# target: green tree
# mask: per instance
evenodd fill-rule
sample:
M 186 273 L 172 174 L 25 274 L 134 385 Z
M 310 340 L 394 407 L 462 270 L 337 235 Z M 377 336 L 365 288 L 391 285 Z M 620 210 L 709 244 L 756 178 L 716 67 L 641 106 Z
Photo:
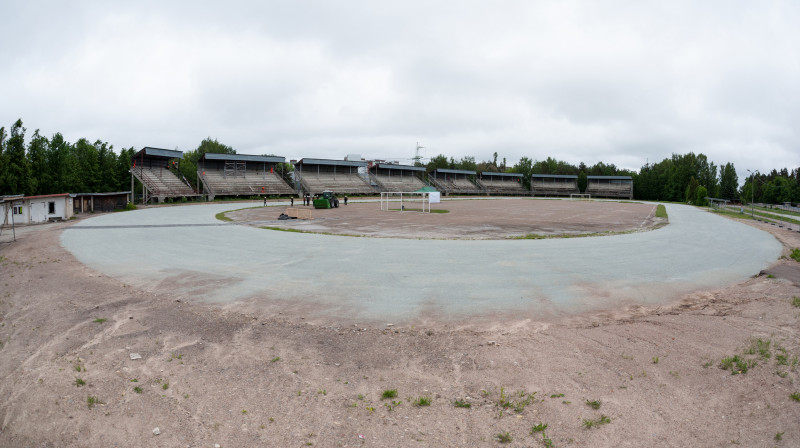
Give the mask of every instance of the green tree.
M 720 192 L 719 196 L 724 199 L 734 200 L 738 197 L 737 191 L 738 187 L 738 177 L 735 169 L 733 163 L 726 163 L 725 165 L 720 167 L 720 178 L 719 182 L 720 188 Z
M 695 203 L 696 199 L 697 190 L 699 186 L 699 182 L 692 176 L 688 184 L 686 189 L 685 202 L 691 204 Z
M 708 197 L 708 190 L 703 186 L 698 186 L 696 190 L 696 194 L 695 205 L 700 206 L 707 206 L 708 204 L 706 197 Z
M 30 195 L 32 192 L 31 183 L 30 168 L 26 156 L 24 139 L 26 130 L 23 126 L 22 120 L 18 119 L 10 129 L 10 137 L 6 143 L 3 152 L 3 165 L 5 169 L 4 175 L 3 190 L 0 194 L 25 194 Z
M 449 162 L 446 156 L 441 154 L 430 159 L 427 166 L 427 171 L 433 171 L 437 169 L 446 169 L 450 167 Z
M 511 172 L 516 173 L 522 174 L 522 181 L 523 185 L 526 189 L 530 189 L 530 183 L 533 165 L 533 162 L 527 157 L 523 156 L 512 168 L 511 166 Z
M 47 161 L 47 148 L 49 144 L 48 139 L 40 135 L 38 128 L 34 133 L 28 146 L 27 156 L 31 174 L 31 194 L 35 195 L 56 193 L 52 189 L 52 173 L 48 170 Z

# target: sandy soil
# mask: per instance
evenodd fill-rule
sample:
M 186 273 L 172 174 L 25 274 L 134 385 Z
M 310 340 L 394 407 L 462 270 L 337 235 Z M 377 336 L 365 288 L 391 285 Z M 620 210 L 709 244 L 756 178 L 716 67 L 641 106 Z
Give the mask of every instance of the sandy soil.
M 546 446 L 541 433 L 530 434 L 534 424 L 547 423 L 545 434 L 557 447 L 726 446 L 771 447 L 800 446 L 800 403 L 789 397 L 800 390 L 796 360 L 800 352 L 800 308 L 792 307 L 792 296 L 800 296 L 800 263 L 784 257 L 762 275 L 726 289 L 693 293 L 673 305 L 654 308 L 632 307 L 550 321 L 502 320 L 477 325 L 470 322 L 422 327 L 345 325 L 307 319 L 301 314 L 275 314 L 243 304 L 217 307 L 180 301 L 170 295 L 138 291 L 84 267 L 58 245 L 58 233 L 68 223 L 29 227 L 17 233 L 18 242 L 0 247 L 0 446 L 157 447 L 341 446 Z M 737 355 L 758 361 L 747 373 L 734 375 L 718 367 L 722 358 Z M 777 236 L 787 248 L 800 247 L 800 233 L 753 223 Z M 744 353 L 754 337 L 770 341 L 769 359 Z M 583 423 L 605 415 L 611 422 L 587 429 Z M 495 436 L 508 432 L 512 442 L 501 445 Z M 381 399 L 384 390 L 397 390 L 397 398 Z M 419 397 L 430 398 L 430 407 L 413 404 Z M 598 410 L 586 405 L 587 400 L 601 402 Z M 456 400 L 471 404 L 471 408 L 454 407 Z M 130 353 L 140 353 L 143 359 L 131 360 Z
M 301 200 L 295 208 L 312 210 L 312 220 L 296 220 L 278 221 L 277 218 L 284 208 L 251 208 L 227 213 L 226 216 L 236 221 L 243 221 L 255 226 L 265 226 L 316 232 L 376 237 L 462 239 L 499 239 L 530 234 L 544 235 L 563 234 L 578 234 L 646 230 L 664 221 L 655 217 L 655 205 L 643 203 L 553 200 L 518 199 L 468 200 L 445 201 L 430 207 L 435 210 L 445 210 L 449 213 L 389 212 L 381 212 L 379 202 L 340 204 L 340 208 L 315 210 L 311 207 L 303 207 Z M 399 204 L 392 204 L 391 208 L 399 209 Z

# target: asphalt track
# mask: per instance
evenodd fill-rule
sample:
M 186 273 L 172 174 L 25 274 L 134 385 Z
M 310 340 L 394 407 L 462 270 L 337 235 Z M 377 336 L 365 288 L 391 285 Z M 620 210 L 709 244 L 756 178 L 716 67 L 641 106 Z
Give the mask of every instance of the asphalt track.
M 234 224 L 220 224 L 214 214 L 251 205 L 238 203 L 153 208 L 89 218 L 63 231 L 61 244 L 89 267 L 141 289 L 162 291 L 209 302 L 229 302 L 240 300 L 306 304 L 319 316 L 392 322 L 430 319 L 451 320 L 500 314 L 534 318 L 575 313 L 633 303 L 650 304 L 667 302 L 692 291 L 727 286 L 760 272 L 780 256 L 782 247 L 770 234 L 689 206 L 666 204 L 671 224 L 653 231 L 601 237 L 534 240 L 421 240 L 351 237 L 272 231 Z

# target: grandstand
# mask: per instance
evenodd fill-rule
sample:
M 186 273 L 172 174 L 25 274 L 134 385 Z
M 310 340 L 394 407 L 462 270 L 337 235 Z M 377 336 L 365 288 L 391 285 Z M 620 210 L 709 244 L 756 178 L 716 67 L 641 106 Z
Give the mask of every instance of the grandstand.
M 369 175 L 366 170 L 367 163 L 360 161 L 334 160 L 324 159 L 312 159 L 306 158 L 298 161 L 295 165 L 295 181 L 300 189 L 311 194 L 318 194 L 326 190 L 331 190 L 336 193 L 347 194 L 372 194 L 376 193 L 369 180 Z
M 146 147 L 132 156 L 131 178 L 132 188 L 134 176 L 144 185 L 143 198 L 143 204 L 154 198 L 159 202 L 163 202 L 167 198 L 178 198 L 199 196 L 190 186 L 188 182 L 179 171 L 178 161 L 183 158 L 183 153 L 179 151 Z
M 632 199 L 633 195 L 633 184 L 631 176 L 587 176 L 588 183 L 585 193 L 591 194 L 592 197 L 621 198 Z
M 524 175 L 517 173 L 482 172 L 477 183 L 486 193 L 491 194 L 514 195 L 527 195 L 531 192 L 526 189 L 522 182 L 523 176 Z
M 578 176 L 574 175 L 535 174 L 531 174 L 531 191 L 533 196 L 569 196 L 572 194 L 580 193 L 577 182 Z
M 414 192 L 428 185 L 421 178 L 426 168 L 407 165 L 376 163 L 370 170 L 370 174 L 373 180 L 382 192 Z
M 285 157 L 210 153 L 205 153 L 198 162 L 198 177 L 203 185 L 203 191 L 211 201 L 217 196 L 248 196 L 261 195 L 265 196 L 284 195 L 291 195 L 295 193 L 293 189 L 283 178 L 283 165 L 285 161 Z
M 430 173 L 428 178 L 431 184 L 442 192 L 447 195 L 455 193 L 458 194 L 473 194 L 483 192 L 479 187 L 469 179 L 469 176 L 476 176 L 476 171 L 448 169 L 443 169 L 439 168 Z

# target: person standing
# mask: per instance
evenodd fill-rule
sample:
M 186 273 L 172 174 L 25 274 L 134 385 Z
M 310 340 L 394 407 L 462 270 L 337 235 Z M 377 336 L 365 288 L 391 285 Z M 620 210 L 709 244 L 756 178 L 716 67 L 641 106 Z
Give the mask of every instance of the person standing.
M 293 199 L 294 199 L 292 195 L 290 198 L 290 206 L 294 207 L 293 206 Z
M 346 206 L 348 203 L 348 198 L 345 194 L 344 199 L 344 205 Z
M 267 203 L 267 197 L 265 196 L 264 195 L 263 206 L 266 207 Z

